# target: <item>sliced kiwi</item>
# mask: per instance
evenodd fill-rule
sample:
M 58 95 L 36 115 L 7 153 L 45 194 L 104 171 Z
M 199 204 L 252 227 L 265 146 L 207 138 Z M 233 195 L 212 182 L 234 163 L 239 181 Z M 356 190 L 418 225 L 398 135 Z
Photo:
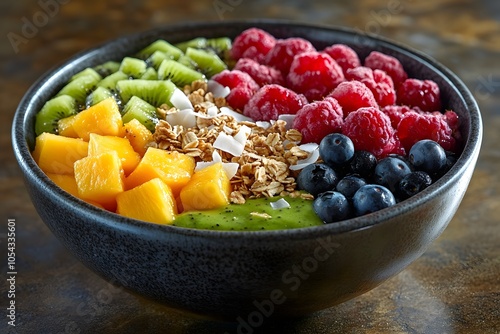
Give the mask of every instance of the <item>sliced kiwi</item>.
M 101 75 L 95 75 L 90 71 L 88 72 L 91 74 L 77 74 L 77 77 L 72 80 L 68 83 L 58 92 L 57 96 L 66 95 L 72 96 L 76 101 L 77 105 L 84 106 L 85 102 L 87 96 L 96 86 L 101 80 Z M 98 73 L 93 70 L 93 72 Z
M 125 57 L 121 62 L 119 70 L 129 76 L 136 79 L 141 77 L 145 72 L 147 68 L 147 65 L 145 61 L 141 59 L 130 57 Z
M 120 67 L 120 62 L 112 61 L 108 61 L 95 67 L 94 68 L 95 71 L 100 74 L 103 78 L 108 76 L 118 71 Z
M 157 124 L 159 119 L 155 107 L 142 99 L 136 96 L 132 96 L 125 106 L 124 106 L 122 119 L 124 124 L 129 122 L 133 119 L 136 119 L 152 132 L 154 132 L 156 124 Z
M 157 80 L 158 78 L 158 74 L 155 68 L 151 67 L 148 67 L 145 72 L 140 78 L 140 79 L 149 80 Z
M 69 82 L 76 80 L 82 77 L 87 76 L 91 77 L 99 81 L 100 79 L 101 81 L 102 77 L 97 71 L 92 68 L 87 68 L 77 73 L 70 78 Z
M 163 60 L 168 59 L 173 59 L 170 55 L 164 52 L 160 51 L 156 51 L 150 55 L 146 60 L 146 63 L 150 66 L 156 69 L 158 69 L 161 64 Z
M 114 97 L 113 93 L 108 89 L 103 87 L 97 87 L 94 91 L 87 96 L 86 102 L 86 106 L 87 108 L 96 104 L 110 97 Z
M 58 120 L 74 115 L 78 112 L 78 105 L 76 101 L 72 96 L 66 95 L 61 95 L 47 101 L 42 108 L 39 113 L 37 113 L 35 121 L 35 132 L 37 136 L 44 132 L 57 133 L 57 124 Z
M 158 78 L 162 80 L 167 79 L 171 80 L 174 84 L 180 87 L 190 84 L 194 81 L 204 79 L 205 77 L 202 73 L 192 69 L 188 67 L 173 60 L 165 59 L 161 64 L 158 70 Z
M 207 47 L 207 39 L 203 37 L 198 37 L 193 39 L 175 44 L 175 46 L 181 50 L 182 52 L 186 52 L 187 48 L 189 47 L 199 49 L 203 49 Z
M 189 68 L 193 69 L 197 69 L 197 64 L 191 58 L 184 54 L 176 61 L 179 63 Z
M 155 51 L 160 51 L 165 53 L 169 55 L 173 59 L 177 59 L 181 56 L 183 52 L 179 49 L 173 45 L 164 40 L 160 39 L 152 43 L 140 51 L 137 56 L 142 59 L 146 59 L 150 57 Z
M 186 55 L 194 61 L 198 66 L 200 71 L 204 74 L 209 78 L 218 73 L 226 69 L 227 69 L 227 65 L 214 53 L 210 52 L 200 49 L 196 49 L 188 47 L 186 51 Z
M 126 74 L 120 71 L 114 72 L 116 73 L 111 74 L 100 81 L 97 85 L 99 87 L 103 87 L 108 89 L 112 91 L 116 91 L 116 85 L 118 81 L 125 80 L 129 78 Z
M 116 86 L 119 94 L 123 102 L 126 103 L 130 100 L 132 96 L 137 96 L 155 107 L 158 107 L 164 104 L 170 105 L 170 98 L 176 87 L 174 83 L 169 80 L 150 80 L 138 79 L 136 80 L 126 80 L 118 81 Z
M 226 37 L 221 37 L 217 38 L 213 38 L 207 39 L 206 46 L 209 49 L 213 50 L 216 54 L 220 55 L 227 51 L 231 49 L 232 45 L 232 42 L 230 38 Z

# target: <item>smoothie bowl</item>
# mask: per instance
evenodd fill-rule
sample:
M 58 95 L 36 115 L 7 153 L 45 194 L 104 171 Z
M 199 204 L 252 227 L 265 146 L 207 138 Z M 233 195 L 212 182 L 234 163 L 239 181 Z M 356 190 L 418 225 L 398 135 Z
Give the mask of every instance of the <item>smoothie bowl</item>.
M 348 29 L 274 21 L 246 21 L 177 25 L 124 37 L 84 52 L 44 76 L 29 89 L 17 110 L 12 129 L 13 147 L 35 207 L 45 224 L 78 259 L 108 281 L 169 306 L 201 314 L 230 318 L 252 314 L 291 316 L 311 313 L 343 302 L 369 291 L 408 266 L 441 234 L 454 215 L 468 187 L 481 145 L 482 127 L 479 110 L 470 92 L 454 74 L 427 55 L 382 38 L 362 35 Z

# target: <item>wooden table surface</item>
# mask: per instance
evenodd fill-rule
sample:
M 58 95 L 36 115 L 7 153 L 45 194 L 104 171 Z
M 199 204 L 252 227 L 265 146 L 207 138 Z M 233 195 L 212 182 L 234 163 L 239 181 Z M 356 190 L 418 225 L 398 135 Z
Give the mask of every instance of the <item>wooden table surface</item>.
M 182 21 L 212 21 L 258 17 L 279 18 L 346 26 L 388 37 L 426 52 L 458 74 L 475 95 L 482 111 L 485 132 L 481 154 L 467 193 L 456 215 L 444 232 L 421 257 L 400 274 L 359 298 L 303 318 L 278 322 L 269 320 L 256 332 L 283 333 L 500 333 L 500 327 L 500 130 L 500 2 L 496 0 L 436 0 L 432 1 L 400 0 L 323 1 L 256 1 L 226 0 L 194 1 L 162 1 L 116 0 L 96 2 L 78 0 L 0 1 L 0 162 L 0 211 L 1 215 L 0 246 L 0 333 L 239 333 L 236 325 L 191 316 L 151 302 L 108 284 L 76 260 L 55 238 L 39 218 L 30 201 L 11 149 L 10 132 L 12 118 L 18 103 L 29 86 L 42 74 L 77 52 L 118 36 Z M 16 223 L 16 327 L 8 325 L 7 238 L 9 219 Z

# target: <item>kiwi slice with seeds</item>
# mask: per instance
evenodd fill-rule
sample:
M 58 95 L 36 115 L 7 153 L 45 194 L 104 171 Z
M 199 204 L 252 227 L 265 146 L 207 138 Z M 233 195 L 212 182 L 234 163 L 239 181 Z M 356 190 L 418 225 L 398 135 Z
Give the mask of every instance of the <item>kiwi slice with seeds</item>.
M 197 68 L 197 64 L 191 58 L 184 54 L 177 60 L 177 62 L 189 68 L 196 70 Z
M 92 68 L 87 68 L 77 73 L 70 78 L 69 82 L 74 81 L 82 77 L 84 77 L 88 76 L 93 78 L 98 81 L 102 79 L 102 77 L 97 71 Z
M 140 51 L 137 56 L 142 59 L 146 59 L 150 57 L 155 51 L 160 51 L 169 55 L 173 59 L 177 59 L 184 53 L 180 49 L 164 40 L 160 39 L 152 43 Z
M 51 99 L 45 103 L 41 110 L 36 114 L 35 123 L 35 133 L 37 136 L 44 132 L 57 133 L 58 126 L 57 125 L 58 120 L 74 115 L 78 112 L 78 105 L 76 101 L 72 96 L 66 95 L 61 95 Z
M 132 119 L 136 119 L 152 132 L 154 132 L 157 123 L 159 119 L 155 107 L 142 99 L 136 96 L 132 96 L 125 106 L 124 106 L 122 119 L 124 124 L 130 122 Z
M 198 66 L 199 70 L 209 78 L 216 74 L 221 72 L 226 69 L 227 69 L 227 65 L 221 60 L 217 54 L 200 49 L 196 49 L 188 47 L 185 55 L 192 59 Z
M 99 75 L 93 69 L 86 74 L 77 74 L 76 77 L 69 82 L 58 92 L 57 96 L 66 95 L 73 97 L 78 105 L 83 106 L 85 102 L 87 96 L 96 86 L 102 79 L 100 75 Z M 93 71 L 95 74 L 91 72 Z
M 232 42 L 230 38 L 226 37 L 219 37 L 217 38 L 213 38 L 207 39 L 206 46 L 207 49 L 209 49 L 213 50 L 216 54 L 220 56 L 225 52 L 231 49 L 232 45 Z
M 149 67 L 145 70 L 147 71 L 140 77 L 140 79 L 149 80 L 157 80 L 158 78 L 158 74 L 155 68 L 151 67 Z
M 122 80 L 117 82 L 116 87 L 120 97 L 125 104 L 130 100 L 132 96 L 137 96 L 155 107 L 159 107 L 163 104 L 167 104 L 171 107 L 170 100 L 171 95 L 177 86 L 169 80 L 151 80 L 137 79 L 135 80 Z
M 112 61 L 108 61 L 106 62 L 95 67 L 94 66 L 94 70 L 104 78 L 118 71 L 120 67 L 120 62 Z
M 207 47 L 207 39 L 203 37 L 198 37 L 193 39 L 175 44 L 175 46 L 181 50 L 182 52 L 186 52 L 187 48 L 189 47 L 199 49 L 203 49 Z
M 155 51 L 154 53 L 149 56 L 146 60 L 146 63 L 151 67 L 158 69 L 162 62 L 166 59 L 173 59 L 170 55 L 164 52 L 160 51 Z
M 86 103 L 86 108 L 90 107 L 110 97 L 114 97 L 113 93 L 108 89 L 104 87 L 97 87 L 96 89 L 87 96 Z
M 112 91 L 115 91 L 117 82 L 123 80 L 127 80 L 129 77 L 124 73 L 120 71 L 114 72 L 116 73 L 111 74 L 100 81 L 97 85 L 98 87 L 102 87 L 108 89 Z
M 158 70 L 158 78 L 162 80 L 167 79 L 171 80 L 173 83 L 179 87 L 182 87 L 191 83 L 194 81 L 204 79 L 205 77 L 202 73 L 192 69 L 184 65 L 173 60 L 165 59 L 161 64 Z
M 141 59 L 130 57 L 125 57 L 122 61 L 120 65 L 119 71 L 120 71 L 131 77 L 136 79 L 141 77 L 146 71 L 147 67 L 147 65 L 145 61 Z

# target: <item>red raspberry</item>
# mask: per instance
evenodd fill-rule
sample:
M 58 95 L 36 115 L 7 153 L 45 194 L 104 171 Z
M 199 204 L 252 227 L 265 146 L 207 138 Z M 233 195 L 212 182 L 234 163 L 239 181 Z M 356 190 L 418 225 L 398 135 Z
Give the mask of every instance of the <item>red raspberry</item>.
M 382 112 L 389 116 L 390 120 L 391 120 L 391 124 L 394 129 L 397 129 L 397 127 L 399 123 L 403 117 L 406 112 L 414 110 L 407 106 L 389 105 L 382 108 Z
M 249 28 L 236 37 L 233 42 L 230 54 L 233 59 L 237 60 L 243 57 L 253 59 L 259 62 L 263 61 L 266 54 L 273 48 L 276 43 L 276 39 L 268 33 L 258 28 Z
M 302 38 L 288 38 L 286 39 L 277 40 L 277 41 L 274 47 L 268 53 L 265 58 L 264 63 L 277 69 L 281 71 L 284 77 L 288 74 L 289 69 L 294 57 L 299 54 L 304 52 L 317 51 L 314 47 L 309 41 Z
M 323 100 L 310 103 L 302 107 L 297 113 L 293 123 L 293 127 L 302 133 L 302 143 L 308 143 L 313 142 L 319 144 L 324 137 L 329 134 L 335 132 L 340 132 L 343 124 L 343 115 L 342 108 L 334 98 L 328 97 Z
M 400 152 L 400 149 L 395 130 L 392 128 L 390 118 L 376 107 L 364 107 L 352 112 L 345 118 L 342 132 L 352 140 L 356 150 L 364 150 L 372 153 L 379 159 L 386 156 L 391 153 Z
M 405 113 L 397 128 L 397 133 L 404 148 L 408 151 L 418 141 L 424 139 L 430 139 L 437 142 L 446 150 L 455 152 L 456 146 L 456 140 L 453 136 L 453 131 L 448 124 L 444 115 L 425 112 L 420 113 L 415 111 L 410 111 Z
M 302 53 L 296 56 L 292 61 L 289 72 L 286 78 L 288 87 L 299 93 L 304 94 L 309 101 L 320 100 L 333 90 L 340 82 L 344 81 L 344 76 L 341 67 L 327 54 L 314 51 Z
M 331 93 L 329 96 L 334 97 L 339 103 L 343 107 L 344 117 L 346 117 L 350 113 L 363 107 L 373 107 L 378 108 L 378 105 L 370 89 L 364 84 L 358 81 L 344 81 L 337 86 Z
M 239 70 L 248 73 L 255 81 L 261 87 L 267 84 L 275 84 L 284 85 L 284 79 L 280 71 L 274 68 L 264 65 L 259 64 L 258 62 L 252 59 L 248 58 L 240 58 L 235 65 L 234 70 Z
M 262 87 L 253 95 L 243 110 L 245 115 L 257 121 L 264 121 L 277 120 L 279 115 L 286 114 L 294 114 L 306 104 L 307 104 L 307 100 L 303 95 L 295 93 L 294 91 L 276 84 L 270 84 Z
M 397 98 L 398 104 L 411 106 L 412 107 L 418 107 L 424 111 L 437 111 L 441 110 L 440 91 L 438 86 L 433 80 L 406 79 L 399 87 L 397 91 Z
M 213 76 L 212 79 L 224 86 L 229 87 L 230 91 L 229 95 L 226 98 L 227 103 L 235 110 L 242 110 L 254 93 L 259 89 L 259 85 L 255 82 L 249 74 L 238 70 L 225 70 Z
M 391 77 L 383 71 L 377 69 L 373 70 L 370 68 L 362 66 L 347 70 L 345 76 L 347 80 L 356 80 L 365 84 L 372 92 L 379 106 L 382 107 L 395 104 L 396 100 L 396 94 Z
M 403 67 L 400 61 L 396 58 L 376 51 L 372 51 L 365 59 L 364 66 L 374 69 L 378 69 L 386 72 L 392 79 L 395 87 L 398 87 L 402 82 L 408 78 L 408 76 Z
M 361 66 L 360 60 L 357 54 L 353 49 L 346 45 L 342 44 L 334 44 L 325 48 L 323 51 L 332 57 L 338 64 L 342 68 L 344 75 L 347 70 L 353 68 Z

